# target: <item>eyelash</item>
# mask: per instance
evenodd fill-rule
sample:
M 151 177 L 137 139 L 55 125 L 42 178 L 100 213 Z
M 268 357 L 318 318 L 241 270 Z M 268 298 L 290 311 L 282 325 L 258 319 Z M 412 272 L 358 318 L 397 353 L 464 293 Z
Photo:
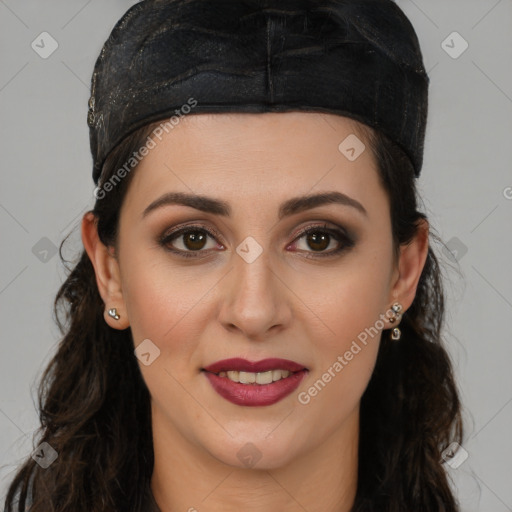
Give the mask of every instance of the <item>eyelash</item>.
M 326 223 L 322 226 L 310 226 L 301 230 L 294 239 L 292 244 L 311 233 L 316 233 L 327 234 L 333 237 L 337 242 L 341 244 L 339 248 L 326 252 L 305 251 L 315 254 L 312 256 L 303 256 L 307 258 L 317 258 L 332 257 L 352 248 L 355 244 L 354 240 L 342 229 L 329 228 Z M 180 236 L 189 232 L 199 232 L 204 233 L 214 239 L 221 237 L 218 233 L 211 229 L 207 229 L 201 225 L 188 225 L 161 236 L 158 242 L 166 250 L 185 258 L 195 258 L 202 257 L 198 253 L 207 252 L 203 250 L 191 251 L 184 251 L 177 249 L 171 248 L 168 244 Z

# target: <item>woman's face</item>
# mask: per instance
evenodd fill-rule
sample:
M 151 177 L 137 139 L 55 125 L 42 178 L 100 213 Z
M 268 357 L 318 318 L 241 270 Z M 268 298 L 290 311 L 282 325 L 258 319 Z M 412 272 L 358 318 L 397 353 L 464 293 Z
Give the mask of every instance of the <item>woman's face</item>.
M 259 458 L 258 467 L 274 468 L 293 461 L 354 426 L 359 404 L 375 365 L 382 329 L 392 325 L 382 321 L 395 298 L 408 306 L 399 294 L 397 270 L 394 266 L 389 201 L 380 185 L 372 151 L 357 144 L 355 122 L 339 116 L 296 112 L 283 114 L 189 115 L 158 142 L 137 167 L 121 210 L 117 257 L 123 303 L 117 304 L 131 328 L 135 347 L 144 341 L 140 367 L 152 399 L 153 429 L 168 440 L 240 468 Z M 268 361 L 251 372 L 236 373 L 246 367 L 230 362 L 211 367 L 215 362 L 235 358 L 256 362 L 277 358 L 297 363 L 291 375 L 268 371 L 286 369 L 283 361 Z M 220 372 L 230 370 L 230 378 L 262 382 L 281 376 L 281 380 L 271 384 L 237 384 Z M 181 193 L 190 205 L 165 200 L 167 194 Z M 339 194 L 330 201 L 297 199 L 322 194 Z

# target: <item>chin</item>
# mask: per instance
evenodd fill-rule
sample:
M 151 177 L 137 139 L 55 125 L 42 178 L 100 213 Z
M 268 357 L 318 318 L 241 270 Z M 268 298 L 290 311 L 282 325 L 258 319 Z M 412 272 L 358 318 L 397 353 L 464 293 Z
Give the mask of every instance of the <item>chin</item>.
M 232 438 L 228 436 L 224 440 L 217 442 L 210 442 L 211 446 L 205 446 L 208 452 L 216 459 L 224 464 L 238 468 L 245 469 L 267 470 L 280 468 L 291 464 L 299 455 L 297 443 L 293 441 L 294 435 L 283 435 L 270 438 L 265 438 L 265 434 L 260 429 L 252 436 L 248 435 Z

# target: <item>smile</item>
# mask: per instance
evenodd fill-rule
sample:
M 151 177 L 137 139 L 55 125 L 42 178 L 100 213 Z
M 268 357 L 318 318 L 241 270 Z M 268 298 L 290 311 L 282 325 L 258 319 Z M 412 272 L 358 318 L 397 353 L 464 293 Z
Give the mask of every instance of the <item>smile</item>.
M 236 405 L 243 406 L 267 406 L 277 403 L 291 394 L 299 385 L 308 373 L 308 369 L 296 362 L 282 359 L 267 359 L 256 362 L 252 362 L 240 358 L 236 358 L 217 362 L 204 368 L 203 372 L 214 390 L 218 395 Z

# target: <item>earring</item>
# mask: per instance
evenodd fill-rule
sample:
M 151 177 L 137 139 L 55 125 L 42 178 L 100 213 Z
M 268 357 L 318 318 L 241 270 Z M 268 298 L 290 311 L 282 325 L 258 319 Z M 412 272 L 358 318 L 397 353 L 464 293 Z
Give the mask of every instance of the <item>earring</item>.
M 117 314 L 117 310 L 116 308 L 112 308 L 108 310 L 108 315 L 116 320 L 119 320 L 120 318 L 121 317 Z
M 389 318 L 389 323 L 394 323 L 395 321 L 399 321 L 402 315 L 401 311 L 403 309 L 401 304 L 397 302 L 392 305 L 391 310 L 392 310 L 394 314 L 393 316 Z M 396 327 L 392 329 L 390 338 L 395 341 L 400 339 L 401 337 L 401 330 L 397 327 Z
M 394 314 L 393 316 L 389 318 L 389 323 L 394 323 L 395 321 L 400 319 L 402 315 L 401 313 L 402 309 L 402 305 L 397 302 L 392 305 L 391 310 L 392 310 Z
M 395 341 L 400 339 L 401 337 L 401 330 L 398 328 L 396 327 L 392 330 L 390 338 Z

